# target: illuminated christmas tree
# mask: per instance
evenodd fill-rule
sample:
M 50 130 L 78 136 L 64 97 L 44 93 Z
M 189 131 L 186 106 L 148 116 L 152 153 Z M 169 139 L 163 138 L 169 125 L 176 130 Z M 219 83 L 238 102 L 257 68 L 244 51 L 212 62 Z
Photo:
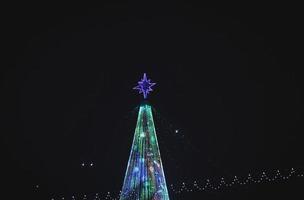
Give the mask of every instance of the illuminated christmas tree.
M 152 113 L 151 105 L 145 101 L 140 105 L 134 137 L 125 177 L 121 194 L 120 200 L 169 200 L 169 197 L 164 173 L 156 134 Z M 140 94 L 142 92 L 145 100 L 150 91 L 152 91 L 151 87 L 156 84 L 149 81 L 145 73 L 143 78 L 134 89 L 138 89 Z

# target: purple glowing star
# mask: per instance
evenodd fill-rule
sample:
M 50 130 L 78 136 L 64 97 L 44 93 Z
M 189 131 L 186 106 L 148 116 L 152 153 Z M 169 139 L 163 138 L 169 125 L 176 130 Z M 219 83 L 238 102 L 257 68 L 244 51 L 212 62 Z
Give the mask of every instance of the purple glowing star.
M 146 99 L 148 94 L 149 94 L 150 91 L 153 91 L 151 87 L 155 85 L 157 83 L 153 83 L 149 82 L 152 80 L 148 79 L 147 78 L 146 73 L 144 73 L 143 78 L 139 81 L 137 86 L 132 89 L 136 89 L 139 90 L 139 94 L 142 93 L 143 93 L 144 99 Z

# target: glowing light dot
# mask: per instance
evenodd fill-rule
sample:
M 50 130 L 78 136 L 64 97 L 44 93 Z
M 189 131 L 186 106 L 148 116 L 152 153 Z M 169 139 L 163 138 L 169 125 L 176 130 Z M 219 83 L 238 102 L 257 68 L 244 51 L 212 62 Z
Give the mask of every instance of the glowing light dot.
M 139 170 L 138 166 L 137 168 L 136 166 L 134 169 L 134 172 L 138 172 Z

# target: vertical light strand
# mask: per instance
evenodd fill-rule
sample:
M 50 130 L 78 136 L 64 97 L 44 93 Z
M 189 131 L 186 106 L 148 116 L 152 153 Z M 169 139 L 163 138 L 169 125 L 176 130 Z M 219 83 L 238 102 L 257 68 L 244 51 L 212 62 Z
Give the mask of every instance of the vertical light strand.
M 164 189 L 163 195 L 165 196 L 162 198 L 166 199 L 170 199 L 169 198 L 167 187 L 165 176 L 164 172 L 161 158 L 160 153 L 160 151 L 157 138 L 154 122 L 151 109 L 151 106 L 147 105 L 148 106 L 149 106 L 150 113 L 148 114 L 150 114 L 150 118 L 149 119 L 151 120 L 150 124 L 151 122 L 150 128 L 151 126 L 152 131 L 154 134 L 153 136 L 155 141 L 154 143 L 156 147 L 156 151 L 154 151 L 158 153 L 159 163 L 163 179 L 162 177 L 163 184 L 162 182 L 161 186 L 163 191 Z

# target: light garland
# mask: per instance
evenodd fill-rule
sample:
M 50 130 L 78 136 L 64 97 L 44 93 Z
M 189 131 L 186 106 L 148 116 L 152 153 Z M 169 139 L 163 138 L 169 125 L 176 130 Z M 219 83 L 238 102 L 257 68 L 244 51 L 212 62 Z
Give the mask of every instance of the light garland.
M 187 184 L 184 182 L 176 186 L 175 187 L 172 183 L 169 188 L 172 192 L 178 194 L 183 192 L 204 191 L 212 191 L 219 190 L 224 188 L 228 188 L 234 186 L 240 186 L 244 185 L 253 184 L 264 183 L 290 179 L 292 177 L 303 177 L 304 175 L 302 174 L 297 174 L 295 169 L 293 168 L 292 168 L 287 175 L 283 175 L 280 170 L 276 170 L 275 175 L 273 176 L 267 175 L 266 172 L 262 172 L 259 176 L 252 176 L 250 173 L 245 179 L 244 177 L 241 181 L 236 175 L 232 180 L 233 181 L 225 181 L 228 180 L 222 177 L 219 182 L 215 183 L 210 183 L 212 182 L 208 179 L 202 182 L 195 181 L 191 184 Z
M 292 178 L 303 178 L 304 174 L 297 172 L 293 167 L 287 173 L 283 173 L 282 174 L 280 170 L 276 170 L 268 173 L 264 172 L 253 175 L 250 173 L 244 178 L 240 178 L 236 176 L 231 179 L 223 177 L 216 181 L 211 181 L 210 179 L 206 179 L 203 181 L 195 181 L 188 183 L 183 182 L 179 184 L 169 184 L 168 188 L 171 194 L 181 194 L 187 192 L 205 192 L 220 191 L 221 189 L 247 185 L 253 184 L 272 183 L 270 182 L 286 181 Z M 102 195 L 98 193 L 91 195 L 82 195 L 77 197 L 76 198 L 74 194 L 72 197 L 57 196 L 57 197 L 50 198 L 50 200 L 63 200 L 67 199 L 76 200 L 119 200 L 121 191 L 118 194 L 116 193 L 107 192 Z

